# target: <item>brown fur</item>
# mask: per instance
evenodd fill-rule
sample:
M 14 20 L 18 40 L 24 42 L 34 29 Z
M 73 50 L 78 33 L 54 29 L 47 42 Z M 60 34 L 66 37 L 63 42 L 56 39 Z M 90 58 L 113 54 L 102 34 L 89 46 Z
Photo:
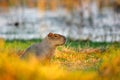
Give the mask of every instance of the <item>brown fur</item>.
M 44 40 L 40 43 L 34 44 L 25 50 L 26 51 L 22 54 L 21 58 L 24 58 L 32 54 L 33 54 L 39 59 L 45 59 L 50 60 L 54 54 L 54 52 L 57 46 L 65 44 L 66 40 L 66 39 L 63 35 L 50 33 L 43 39 Z

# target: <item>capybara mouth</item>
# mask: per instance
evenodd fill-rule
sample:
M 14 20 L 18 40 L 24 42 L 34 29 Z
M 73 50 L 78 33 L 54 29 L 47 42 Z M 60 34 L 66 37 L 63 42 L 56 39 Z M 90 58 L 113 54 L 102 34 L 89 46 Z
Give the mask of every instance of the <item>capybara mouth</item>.
M 66 42 L 66 38 L 64 38 L 64 45 Z
M 66 39 L 63 35 L 63 44 L 62 44 L 63 46 L 66 42 Z

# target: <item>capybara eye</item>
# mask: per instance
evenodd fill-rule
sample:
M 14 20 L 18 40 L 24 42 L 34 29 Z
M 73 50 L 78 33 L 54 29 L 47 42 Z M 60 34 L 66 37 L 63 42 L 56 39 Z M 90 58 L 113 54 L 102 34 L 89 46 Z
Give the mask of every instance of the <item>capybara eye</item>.
M 58 37 L 58 35 L 53 36 L 56 37 Z

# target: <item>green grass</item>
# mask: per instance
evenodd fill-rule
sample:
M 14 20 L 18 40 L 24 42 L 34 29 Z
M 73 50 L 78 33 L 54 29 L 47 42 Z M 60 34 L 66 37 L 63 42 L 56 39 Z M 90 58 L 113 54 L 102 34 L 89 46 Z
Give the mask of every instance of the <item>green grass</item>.
M 109 42 L 99 42 L 85 41 L 78 40 L 74 41 L 69 39 L 67 39 L 67 41 L 65 45 L 67 48 L 67 46 L 75 48 L 80 48 L 78 47 L 83 48 L 106 48 L 110 46 L 113 46 L 120 47 L 120 43 L 118 42 L 111 43 Z M 13 48 L 17 48 L 24 49 L 32 44 L 41 42 L 43 40 L 39 39 L 33 39 L 31 40 L 6 40 L 6 45 L 9 46 L 9 45 L 13 47 Z
M 36 80 L 119 80 L 120 78 L 120 43 L 115 42 L 115 43 L 98 42 L 86 41 L 75 41 L 68 39 L 65 45 L 65 46 L 58 47 L 53 58 L 51 59 L 50 64 L 44 65 L 39 62 L 33 57 L 32 57 L 28 60 L 21 60 L 18 55 L 15 54 L 20 51 L 24 51 L 26 48 L 32 44 L 37 43 L 42 41 L 37 39 L 33 39 L 35 40 L 11 40 L 13 41 L 8 40 L 4 41 L 5 40 L 0 40 L 0 80 L 31 80 L 29 79 Z M 92 50 L 96 49 L 97 48 L 103 48 L 107 49 L 103 52 L 95 52 L 87 53 L 90 52 Z M 83 51 L 87 49 L 89 51 L 83 53 L 80 51 L 79 50 L 80 47 Z

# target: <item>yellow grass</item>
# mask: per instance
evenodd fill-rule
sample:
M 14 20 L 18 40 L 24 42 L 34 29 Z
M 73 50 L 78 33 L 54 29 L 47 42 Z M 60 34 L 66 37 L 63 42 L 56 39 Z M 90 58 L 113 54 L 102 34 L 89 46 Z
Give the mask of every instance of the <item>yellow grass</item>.
M 17 52 L 15 48 L 10 47 L 6 47 L 5 44 L 4 40 L 0 40 L 0 76 L 0 80 L 119 80 L 120 78 L 120 49 L 115 47 L 112 47 L 107 50 L 104 52 L 92 52 L 88 54 L 86 53 L 82 53 L 80 49 L 80 51 L 78 51 L 69 47 L 59 47 L 56 51 L 55 55 L 48 64 L 43 64 L 36 59 L 35 57 L 31 57 L 30 59 L 26 60 L 21 60 L 17 54 Z

